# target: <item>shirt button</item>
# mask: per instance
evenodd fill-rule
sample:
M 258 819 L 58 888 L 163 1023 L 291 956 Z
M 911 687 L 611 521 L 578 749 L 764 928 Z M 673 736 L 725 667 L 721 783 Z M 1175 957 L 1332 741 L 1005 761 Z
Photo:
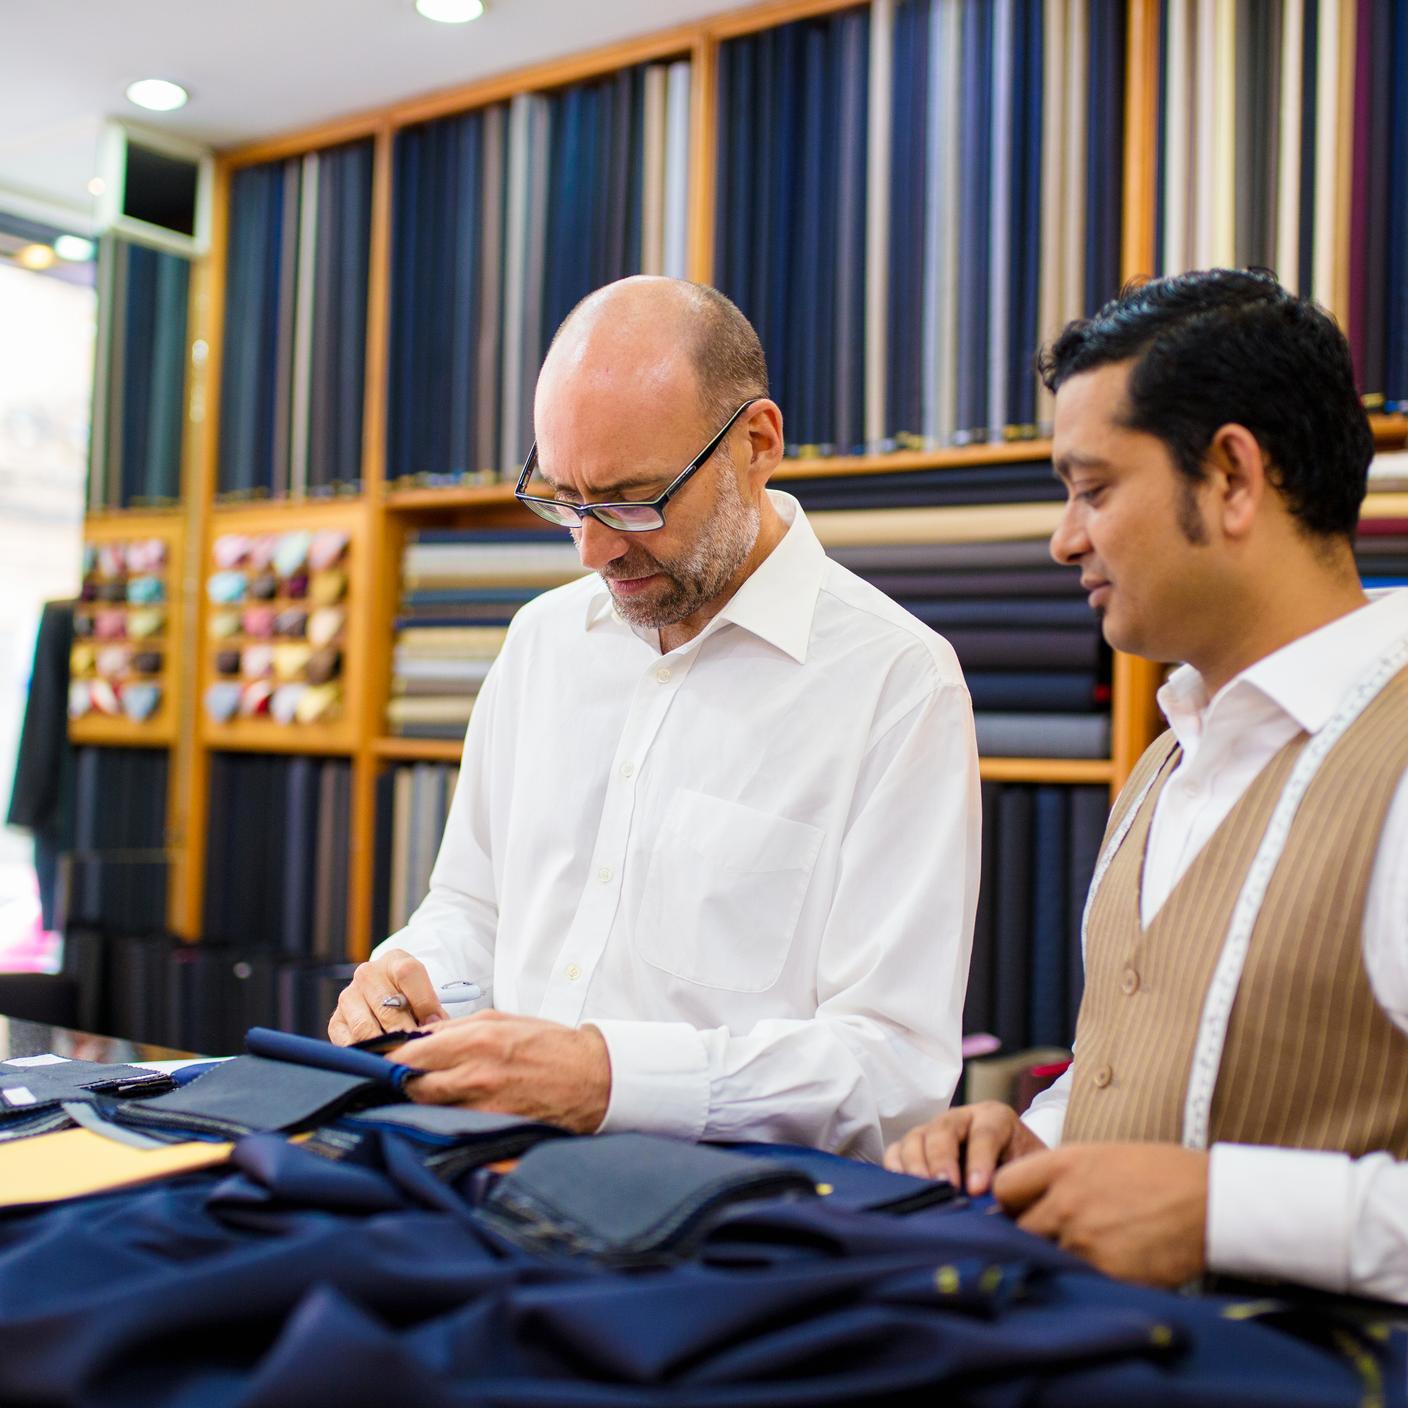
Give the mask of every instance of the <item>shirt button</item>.
M 629 780 L 634 776 L 635 770 L 634 765 L 630 762 L 624 762 L 620 769 L 620 777 L 625 780 Z
M 668 683 L 672 676 L 671 670 L 667 667 L 661 667 L 655 671 L 655 677 L 658 683 L 663 684 Z
M 1109 1065 L 1105 1064 L 1098 1068 L 1092 1076 L 1092 1082 L 1097 1089 L 1104 1089 L 1110 1085 L 1112 1078 L 1112 1071 Z
M 1137 971 L 1132 967 L 1126 967 L 1121 978 L 1121 990 L 1124 995 L 1130 996 L 1138 991 L 1140 984 L 1140 977 Z
M 575 982 L 579 980 L 582 975 L 582 970 L 577 964 L 571 963 L 565 969 L 565 975 L 569 981 Z
M 598 870 L 597 875 L 598 881 L 603 884 L 611 883 L 613 872 L 610 867 L 603 866 Z

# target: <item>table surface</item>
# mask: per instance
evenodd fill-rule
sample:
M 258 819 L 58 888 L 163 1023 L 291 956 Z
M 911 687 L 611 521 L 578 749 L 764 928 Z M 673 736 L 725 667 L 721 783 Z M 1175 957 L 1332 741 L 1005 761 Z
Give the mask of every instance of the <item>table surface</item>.
M 105 1063 L 142 1063 L 193 1059 L 194 1053 L 147 1043 L 135 1042 L 47 1024 L 0 1016 L 0 1061 L 10 1060 L 49 1053 L 65 1057 Z

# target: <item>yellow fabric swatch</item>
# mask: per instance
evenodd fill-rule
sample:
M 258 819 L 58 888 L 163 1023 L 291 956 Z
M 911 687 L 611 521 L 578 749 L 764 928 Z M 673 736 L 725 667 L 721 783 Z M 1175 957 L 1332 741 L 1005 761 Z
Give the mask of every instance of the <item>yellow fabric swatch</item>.
M 133 1185 L 219 1165 L 227 1160 L 234 1145 L 224 1142 L 189 1141 L 153 1149 L 138 1148 L 81 1128 L 53 1132 L 0 1143 L 0 1206 L 12 1207 L 55 1202 Z

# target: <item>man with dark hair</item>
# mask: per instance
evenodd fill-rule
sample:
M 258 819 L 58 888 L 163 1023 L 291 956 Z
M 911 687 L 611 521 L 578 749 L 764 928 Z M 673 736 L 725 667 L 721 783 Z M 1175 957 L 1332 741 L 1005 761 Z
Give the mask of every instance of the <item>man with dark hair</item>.
M 600 289 L 571 313 L 550 348 L 536 389 L 536 442 L 518 488 L 526 506 L 571 531 L 589 577 L 539 597 L 518 613 L 472 714 L 458 787 L 427 899 L 344 991 L 328 1031 L 339 1042 L 441 1021 L 434 1033 L 407 1044 L 397 1057 L 428 1072 L 409 1087 L 416 1098 L 516 1112 L 586 1131 L 638 1129 L 695 1138 L 797 1141 L 879 1158 L 885 1142 L 950 1097 L 959 1070 L 960 1020 L 976 898 L 979 792 L 971 707 L 954 654 L 943 640 L 866 583 L 827 559 L 795 500 L 766 487 L 782 456 L 782 425 L 756 335 L 737 308 L 712 289 L 642 277 Z M 492 991 L 493 1009 L 448 1021 L 435 987 L 458 979 Z
M 995 1102 L 955 1109 L 912 1131 L 886 1153 L 891 1167 L 949 1177 L 996 1198 L 1024 1224 L 1127 1278 L 1177 1285 L 1211 1269 L 1408 1302 L 1408 981 L 1408 592 L 1368 602 L 1357 575 L 1351 543 L 1373 447 L 1344 339 L 1326 315 L 1264 274 L 1214 270 L 1138 286 L 1061 334 L 1041 363 L 1056 400 L 1053 457 L 1069 498 L 1050 550 L 1079 571 L 1113 647 L 1181 665 L 1158 695 L 1171 728 L 1141 758 L 1113 809 L 1084 920 L 1086 981 L 1071 1070 L 1022 1117 Z

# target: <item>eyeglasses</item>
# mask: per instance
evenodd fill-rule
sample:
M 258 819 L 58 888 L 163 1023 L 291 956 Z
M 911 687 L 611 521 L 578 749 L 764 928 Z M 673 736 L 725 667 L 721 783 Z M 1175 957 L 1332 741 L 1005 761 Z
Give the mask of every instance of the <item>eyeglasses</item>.
M 742 413 L 759 399 L 755 397 L 745 401 L 736 408 L 719 431 L 657 498 L 650 501 L 609 502 L 580 504 L 562 500 L 529 495 L 523 492 L 537 466 L 536 441 L 531 448 L 515 490 L 518 501 L 547 521 L 574 530 L 589 516 L 615 531 L 628 532 L 647 532 L 662 528 L 665 522 L 664 506 L 711 457 Z

